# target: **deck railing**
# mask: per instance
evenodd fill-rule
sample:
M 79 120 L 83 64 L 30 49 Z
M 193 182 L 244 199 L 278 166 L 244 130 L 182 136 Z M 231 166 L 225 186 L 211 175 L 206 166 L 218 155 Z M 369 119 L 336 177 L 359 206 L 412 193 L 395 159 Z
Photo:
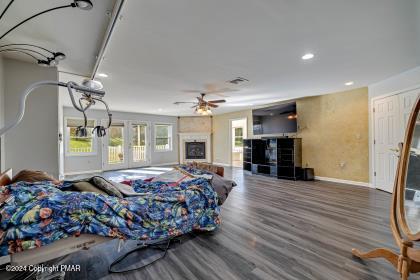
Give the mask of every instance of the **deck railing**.
M 108 162 L 111 163 L 120 163 L 124 161 L 124 159 L 123 146 L 109 146 L 108 149 Z M 135 162 L 144 161 L 146 160 L 145 147 L 146 146 L 132 146 L 133 160 Z
M 69 152 L 72 153 L 91 153 L 92 151 L 92 147 L 70 147 Z

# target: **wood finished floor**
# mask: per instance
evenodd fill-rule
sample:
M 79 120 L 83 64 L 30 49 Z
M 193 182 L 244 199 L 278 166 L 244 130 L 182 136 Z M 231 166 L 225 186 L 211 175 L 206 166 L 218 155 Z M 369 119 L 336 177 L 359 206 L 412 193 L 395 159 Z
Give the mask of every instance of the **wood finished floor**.
M 239 169 L 227 169 L 226 176 L 234 179 L 238 184 L 222 208 L 222 227 L 212 235 L 200 235 L 186 237 L 182 244 L 176 246 L 168 252 L 166 258 L 142 270 L 128 273 L 108 275 L 107 270 L 109 263 L 119 255 L 116 251 L 117 241 L 112 241 L 78 253 L 66 258 L 65 262 L 82 264 L 82 273 L 67 273 L 66 279 L 235 279 L 289 279 L 294 280 L 317 279 L 349 280 L 356 279 L 382 280 L 387 279 L 399 279 L 398 273 L 385 260 L 361 261 L 352 257 L 351 251 L 353 247 L 365 250 L 381 247 L 390 247 L 396 249 L 389 227 L 389 208 L 391 196 L 386 193 L 368 188 L 325 182 L 298 182 L 282 180 L 248 174 Z M 135 246 L 135 242 L 128 242 L 123 251 Z M 138 263 L 143 257 L 139 255 L 131 259 Z M 410 279 L 420 279 L 418 275 L 411 275 Z M 117 174 L 112 172 L 104 175 L 111 177 Z

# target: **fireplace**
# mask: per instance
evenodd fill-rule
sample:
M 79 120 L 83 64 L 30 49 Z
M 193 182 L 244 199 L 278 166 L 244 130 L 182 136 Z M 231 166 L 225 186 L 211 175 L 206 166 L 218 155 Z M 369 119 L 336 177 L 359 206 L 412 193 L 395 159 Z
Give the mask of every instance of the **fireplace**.
M 194 161 L 199 162 L 206 162 L 211 163 L 211 133 L 205 133 L 199 132 L 201 133 L 195 132 L 197 133 L 179 133 L 179 150 L 180 162 L 181 164 Z
M 206 159 L 206 142 L 199 142 L 196 141 L 192 142 L 185 142 L 185 159 L 188 160 L 202 159 Z

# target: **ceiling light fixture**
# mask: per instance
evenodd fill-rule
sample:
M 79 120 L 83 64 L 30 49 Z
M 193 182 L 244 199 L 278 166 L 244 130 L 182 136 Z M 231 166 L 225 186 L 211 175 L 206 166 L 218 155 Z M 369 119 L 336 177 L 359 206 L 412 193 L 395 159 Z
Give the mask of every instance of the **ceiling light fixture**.
M 74 3 L 77 7 L 83 10 L 89 10 L 93 8 L 93 5 L 91 1 L 89 0 L 75 0 Z
M 314 54 L 310 53 L 308 53 L 302 56 L 302 60 L 309 60 L 313 58 L 314 58 Z
M 97 75 L 100 77 L 107 78 L 108 76 L 108 74 L 104 73 L 98 73 Z
M 348 81 L 350 82 L 346 82 L 345 85 L 348 86 L 354 85 L 354 82 L 352 81 Z
M 59 6 L 42 11 L 25 19 L 14 26 L 7 31 L 2 35 L 0 36 L 0 40 L 2 39 L 11 32 L 26 22 L 43 14 L 53 11 L 66 8 L 76 8 L 76 7 L 82 10 L 88 10 L 92 9 L 93 5 L 91 1 L 87 0 L 74 0 L 73 2 L 67 5 L 65 5 Z

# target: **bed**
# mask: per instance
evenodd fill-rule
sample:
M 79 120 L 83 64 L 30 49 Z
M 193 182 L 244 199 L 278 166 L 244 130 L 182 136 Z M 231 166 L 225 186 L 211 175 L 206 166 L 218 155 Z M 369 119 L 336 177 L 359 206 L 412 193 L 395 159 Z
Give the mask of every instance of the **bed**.
M 10 263 L 14 265 L 29 265 L 43 263 L 109 241 L 115 238 L 141 240 L 146 241 L 180 235 L 195 230 L 211 231 L 217 228 L 220 223 L 219 215 L 220 211 L 216 201 L 220 200 L 218 195 L 214 190 L 212 183 L 210 188 L 205 184 L 206 179 L 199 178 L 183 183 L 179 183 L 180 192 L 165 182 L 158 181 L 146 183 L 142 180 L 133 182 L 133 187 L 139 193 L 144 192 L 140 198 L 123 199 L 88 193 L 70 194 L 74 196 L 68 198 L 72 200 L 80 198 L 85 199 L 94 199 L 104 202 L 105 208 L 115 214 L 115 207 L 126 214 L 128 208 L 134 215 L 130 227 L 126 227 L 124 219 L 116 234 L 109 228 L 93 227 L 82 225 L 64 238 L 52 238 L 52 240 L 40 241 L 41 245 L 35 243 L 31 248 L 21 249 L 26 246 L 22 246 L 13 252 L 0 257 L 0 264 Z M 174 205 L 178 205 L 176 210 L 178 214 L 173 215 L 175 223 L 170 218 L 170 225 L 162 230 L 162 225 L 158 224 L 160 229 L 151 231 L 145 230 L 144 216 L 138 215 L 145 211 L 151 216 L 161 219 L 164 212 L 174 211 Z M 46 198 L 42 198 L 42 203 L 51 203 L 57 195 L 63 195 L 60 191 L 52 190 L 48 184 L 40 186 L 37 184 L 25 184 L 19 185 L 19 192 L 14 195 L 21 195 L 36 190 L 38 198 L 40 193 L 47 192 Z M 145 197 L 152 201 L 154 206 L 145 210 L 137 205 L 137 201 L 143 201 Z M 7 217 L 13 223 L 13 216 L 5 214 L 3 218 Z M 184 202 L 189 205 L 187 209 L 180 207 Z M 57 209 L 66 209 L 67 205 L 62 204 Z M 144 224 L 139 227 L 135 227 L 139 221 Z M 97 210 L 102 208 L 94 206 L 91 210 Z M 109 222 L 109 215 L 102 220 Z M 178 196 L 181 194 L 187 194 L 187 198 Z M 196 196 L 194 192 L 200 192 L 200 197 Z M 68 220 L 60 222 L 68 225 Z M 159 199 L 167 200 L 160 204 Z M 194 222 L 190 221 L 190 217 L 194 217 Z M 126 208 L 121 209 L 121 202 Z M 183 171 L 191 171 L 188 167 Z M 199 173 L 206 174 L 207 170 Z M 136 201 L 133 205 L 130 201 Z M 93 215 L 97 217 L 99 212 Z M 198 217 L 197 213 L 203 216 Z M 54 221 L 47 226 L 54 224 Z

